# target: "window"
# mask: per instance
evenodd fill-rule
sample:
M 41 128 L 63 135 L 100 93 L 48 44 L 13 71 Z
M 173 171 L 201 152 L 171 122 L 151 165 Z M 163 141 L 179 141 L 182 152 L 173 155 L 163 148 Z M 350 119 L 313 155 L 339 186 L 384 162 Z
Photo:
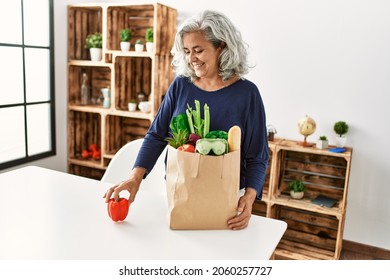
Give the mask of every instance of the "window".
M 53 0 L 15 0 L 5 3 L 0 11 L 0 59 L 1 63 L 0 72 L 0 170 L 24 163 L 54 155 L 56 150 L 55 143 L 54 72 Z

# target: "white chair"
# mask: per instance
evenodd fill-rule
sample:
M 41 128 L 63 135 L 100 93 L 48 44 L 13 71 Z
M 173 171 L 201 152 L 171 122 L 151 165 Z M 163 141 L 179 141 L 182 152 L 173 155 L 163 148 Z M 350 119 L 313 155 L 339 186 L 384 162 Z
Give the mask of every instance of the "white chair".
M 101 181 L 116 184 L 128 179 L 129 175 L 134 164 L 138 153 L 140 149 L 143 142 L 143 138 L 129 142 L 121 147 L 111 160 L 101 180 Z M 166 148 L 157 161 L 151 173 L 147 176 L 146 180 L 152 180 L 158 184 L 165 184 L 165 165 L 164 161 L 166 153 Z

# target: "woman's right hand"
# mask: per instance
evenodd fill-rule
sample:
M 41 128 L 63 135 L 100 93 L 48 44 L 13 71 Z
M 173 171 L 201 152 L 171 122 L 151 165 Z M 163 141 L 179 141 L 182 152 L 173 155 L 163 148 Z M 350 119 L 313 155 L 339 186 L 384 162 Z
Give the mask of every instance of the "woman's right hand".
M 112 197 L 116 201 L 118 201 L 120 192 L 125 191 L 125 190 L 129 192 L 129 205 L 134 201 L 137 193 L 139 189 L 140 185 L 145 173 L 145 169 L 141 168 L 134 168 L 131 173 L 129 179 L 126 180 L 108 189 L 104 196 L 102 197 L 105 198 L 105 199 L 106 204 Z

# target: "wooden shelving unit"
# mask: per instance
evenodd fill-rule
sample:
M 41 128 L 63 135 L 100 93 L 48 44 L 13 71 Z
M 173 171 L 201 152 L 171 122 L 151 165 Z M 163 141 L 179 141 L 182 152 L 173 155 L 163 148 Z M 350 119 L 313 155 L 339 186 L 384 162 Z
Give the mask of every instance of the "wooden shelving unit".
M 256 201 L 253 206 L 253 214 L 284 220 L 288 224 L 288 228 L 275 252 L 276 259 L 339 259 L 342 247 L 342 242 L 345 218 L 352 149 L 348 147 L 345 153 L 336 153 L 311 147 L 303 147 L 298 142 L 284 139 L 276 139 L 269 142 L 270 158 L 262 201 Z M 292 199 L 289 194 L 288 187 L 288 182 L 298 179 L 304 181 L 307 188 L 304 198 L 300 200 Z M 334 207 L 326 207 L 311 203 L 319 194 L 336 200 Z
M 145 1 L 134 4 L 84 4 L 68 6 L 68 172 L 96 179 L 100 179 L 113 156 L 124 144 L 135 139 L 143 137 L 151 123 L 174 76 L 170 66 L 171 60 L 170 51 L 173 43 L 176 30 L 176 23 L 177 11 L 170 7 L 154 2 Z M 94 104 L 82 106 L 80 102 L 81 96 L 81 81 L 83 72 L 88 74 L 88 85 L 91 90 L 91 96 L 95 101 L 102 97 L 100 89 L 110 87 L 110 108 L 103 108 L 99 101 Z M 90 62 L 89 50 L 85 48 L 86 35 L 99 32 L 103 34 L 102 62 Z M 134 44 L 136 40 L 145 38 L 146 29 L 152 27 L 154 31 L 154 53 L 145 52 L 139 53 L 134 52 Z M 128 111 L 128 102 L 132 99 L 136 99 L 139 92 L 143 92 L 152 104 L 152 109 L 150 113 L 143 113 L 139 111 L 132 112 Z M 124 28 L 129 28 L 133 30 L 132 47 L 129 52 L 122 52 L 120 48 L 119 31 Z M 90 143 L 98 144 L 102 152 L 101 160 L 85 159 L 81 157 L 82 150 L 87 149 Z

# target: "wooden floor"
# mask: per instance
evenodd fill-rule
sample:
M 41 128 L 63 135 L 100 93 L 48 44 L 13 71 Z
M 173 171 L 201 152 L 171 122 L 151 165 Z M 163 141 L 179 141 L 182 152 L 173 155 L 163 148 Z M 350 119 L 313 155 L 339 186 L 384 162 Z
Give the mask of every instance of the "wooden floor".
M 351 241 L 343 240 L 343 247 L 340 259 L 343 260 L 390 260 L 390 250 L 384 249 L 363 244 L 357 243 Z

